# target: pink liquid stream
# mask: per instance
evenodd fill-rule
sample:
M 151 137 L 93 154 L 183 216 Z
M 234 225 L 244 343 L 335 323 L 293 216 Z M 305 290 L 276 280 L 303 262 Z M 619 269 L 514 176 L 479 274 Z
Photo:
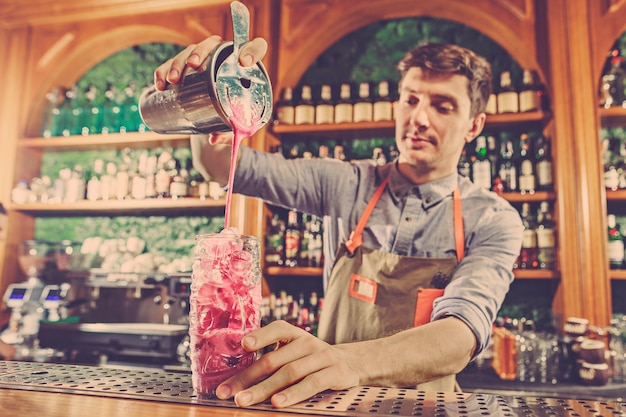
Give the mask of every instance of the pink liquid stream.
M 231 100 L 231 109 L 233 114 L 229 119 L 232 127 L 234 136 L 231 153 L 231 161 L 226 199 L 225 218 L 224 224 L 227 229 L 230 221 L 232 197 L 232 193 L 234 181 L 234 176 L 236 165 L 238 149 L 243 139 L 251 136 L 261 128 L 261 120 L 260 116 L 252 117 L 251 112 L 250 104 L 239 100 Z

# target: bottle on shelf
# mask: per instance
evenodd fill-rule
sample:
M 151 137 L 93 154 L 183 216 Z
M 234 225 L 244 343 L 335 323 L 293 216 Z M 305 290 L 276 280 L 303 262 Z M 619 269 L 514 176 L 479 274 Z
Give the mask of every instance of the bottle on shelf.
M 537 226 L 536 230 L 537 236 L 537 247 L 538 268 L 552 270 L 556 268 L 556 235 L 555 224 L 548 202 L 541 201 L 537 216 Z
M 371 122 L 373 119 L 373 102 L 370 96 L 370 84 L 367 82 L 361 82 L 359 85 L 359 90 L 358 97 L 353 104 L 353 122 Z
M 101 178 L 104 173 L 105 164 L 103 159 L 95 159 L 93 166 L 92 174 L 87 184 L 86 198 L 91 201 L 96 201 L 102 199 L 101 190 Z
M 332 100 L 332 89 L 330 85 L 324 84 L 321 88 L 319 101 L 315 104 L 315 114 L 314 118 L 316 124 L 328 124 L 334 122 L 334 104 Z
M 626 100 L 626 66 L 624 58 L 619 49 L 615 48 L 610 51 L 607 61 L 609 64 L 601 78 L 600 93 L 600 105 L 605 108 L 616 106 L 622 106 Z
M 491 176 L 492 182 L 498 175 L 497 169 L 499 157 L 498 142 L 498 138 L 494 135 L 487 135 L 487 158 L 490 162 L 491 168 Z
M 485 108 L 485 113 L 488 115 L 493 115 L 498 114 L 498 109 L 497 105 L 498 101 L 498 97 L 497 92 L 493 91 L 492 91 L 489 96 Z
M 265 266 L 281 266 L 285 263 L 283 258 L 285 253 L 284 249 L 285 237 L 285 222 L 280 217 L 279 213 L 274 213 L 270 219 L 268 224 L 265 242 Z
M 624 236 L 614 214 L 607 214 L 608 234 L 608 247 L 609 265 L 611 269 L 623 269 L 625 252 L 624 249 Z
M 518 180 L 519 190 L 522 194 L 527 193 L 534 193 L 536 186 L 535 170 L 533 156 L 531 152 L 531 144 L 529 135 L 523 132 L 520 136 L 520 149 L 519 178 Z
M 381 121 L 389 121 L 393 120 L 393 105 L 389 87 L 389 83 L 387 80 L 383 80 L 378 83 L 377 94 L 376 98 L 373 104 L 372 115 L 372 120 L 376 122 Z
M 62 118 L 62 135 L 66 137 L 80 134 L 81 132 L 83 113 L 83 107 L 80 102 L 80 98 L 77 91 L 77 87 L 75 85 L 65 91 L 65 98 L 61 106 Z
M 301 229 L 300 240 L 300 244 L 299 251 L 297 256 L 298 258 L 297 265 L 304 267 L 309 266 L 309 253 L 311 238 L 311 226 L 310 217 L 307 213 L 302 213 L 300 221 Z
M 491 171 L 491 165 L 490 161 L 487 157 L 487 150 L 486 137 L 483 135 L 479 135 L 475 140 L 475 149 L 471 164 L 471 170 L 472 180 L 475 184 L 488 190 L 491 189 L 492 184 Z
M 614 191 L 620 188 L 620 179 L 623 161 L 620 162 L 619 155 L 621 144 L 621 139 L 613 138 L 603 140 L 603 145 L 604 149 L 602 154 L 604 169 L 604 180 L 605 188 Z
M 502 182 L 504 192 L 514 192 L 518 191 L 517 174 L 517 168 L 514 159 L 515 152 L 513 142 L 507 135 L 506 137 L 502 138 L 500 150 L 500 157 L 498 165 L 498 176 Z
M 463 149 L 457 165 L 457 170 L 459 175 L 469 178 L 471 177 L 472 166 L 470 160 L 467 155 L 467 147 L 464 147 Z
M 321 267 L 323 264 L 323 240 L 322 219 L 318 217 L 313 215 L 311 219 L 310 231 L 311 235 L 309 240 L 308 255 L 309 258 L 308 261 L 309 266 L 314 267 Z
M 346 160 L 346 156 L 344 150 L 344 146 L 342 145 L 335 145 L 334 149 L 333 150 L 333 158 L 340 161 L 344 161 Z
M 122 111 L 119 130 L 121 133 L 132 132 L 145 132 L 146 128 L 140 115 L 138 106 L 138 102 L 136 94 L 136 85 L 132 83 L 123 89 L 123 99 L 121 106 Z
M 522 209 L 520 214 L 524 228 L 523 233 L 523 237 L 520 255 L 518 259 L 517 266 L 520 269 L 535 269 L 539 266 L 537 250 L 537 239 L 536 222 L 534 216 L 532 215 L 530 203 L 524 202 L 522 205 Z
M 59 107 L 61 104 L 63 99 L 60 88 L 54 86 L 46 95 L 46 99 L 47 103 L 44 109 L 40 134 L 43 137 L 48 138 L 62 135 L 61 126 L 61 111 Z
M 335 106 L 335 110 L 334 119 L 335 123 L 348 123 L 353 122 L 353 103 L 351 97 L 351 85 L 348 83 L 342 83 L 340 89 L 340 97 Z
M 87 88 L 85 95 L 87 105 L 84 111 L 85 115 L 81 132 L 82 135 L 92 135 L 101 133 L 102 125 L 103 110 L 98 101 L 98 89 L 92 85 Z
M 294 122 L 296 125 L 307 124 L 313 124 L 315 121 L 315 106 L 312 100 L 312 91 L 310 85 L 303 85 L 301 91 L 301 96 L 299 101 L 295 104 L 294 109 Z
M 497 95 L 497 110 L 499 114 L 510 113 L 515 113 L 519 112 L 519 106 L 518 93 L 512 85 L 511 72 L 509 71 L 503 71 L 500 75 L 500 83 Z
M 119 101 L 118 90 L 113 83 L 109 83 L 104 94 L 105 99 L 102 108 L 102 123 L 101 132 L 102 134 L 115 133 L 119 132 L 120 128 L 120 115 L 121 111 L 118 100 Z
M 101 198 L 104 200 L 108 200 L 115 199 L 117 195 L 117 182 L 116 178 L 117 172 L 117 167 L 116 162 L 110 161 L 105 164 L 105 171 L 100 180 Z
M 76 165 L 73 169 L 70 177 L 67 182 L 67 186 L 65 195 L 64 200 L 65 203 L 74 203 L 85 199 L 86 184 L 84 178 L 84 172 L 82 166 Z
M 542 110 L 543 96 L 543 90 L 541 84 L 537 82 L 535 71 L 528 69 L 523 70 L 522 86 L 519 92 L 519 112 L 527 112 L 540 111 Z
M 285 262 L 285 266 L 294 267 L 298 265 L 298 254 L 300 249 L 301 229 L 299 222 L 298 215 L 299 213 L 293 209 L 288 211 L 287 222 L 285 232 L 285 257 L 284 255 Z
M 381 147 L 375 147 L 372 152 L 372 159 L 375 161 L 377 165 L 381 166 L 386 164 L 387 160 L 385 155 Z
M 537 189 L 541 191 L 550 191 L 554 189 L 553 170 L 552 159 L 550 145 L 549 141 L 542 134 L 535 139 L 535 164 Z
M 291 125 L 295 124 L 295 110 L 293 98 L 293 87 L 285 87 L 282 91 L 280 100 L 276 103 L 275 108 L 275 121 L 280 124 Z

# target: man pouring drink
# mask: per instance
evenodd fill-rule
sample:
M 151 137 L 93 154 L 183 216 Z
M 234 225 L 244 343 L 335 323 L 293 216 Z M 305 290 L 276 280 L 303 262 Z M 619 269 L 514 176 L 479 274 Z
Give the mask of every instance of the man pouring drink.
M 400 95 L 396 108 L 395 137 L 399 158 L 380 167 L 372 161 L 343 162 L 321 159 L 286 160 L 279 154 L 269 154 L 241 146 L 235 162 L 233 192 L 263 199 L 267 202 L 329 219 L 325 222 L 327 282 L 318 338 L 287 322 L 277 321 L 247 334 L 242 341 L 243 348 L 252 352 L 276 344 L 280 346 L 218 386 L 215 394 L 221 399 L 233 398 L 240 407 L 270 400 L 275 407 L 287 407 L 328 389 L 344 389 L 359 385 L 374 385 L 446 391 L 455 390 L 455 376 L 487 346 L 496 315 L 513 279 L 512 268 L 521 247 L 522 225 L 518 213 L 508 202 L 457 174 L 457 163 L 465 144 L 480 135 L 486 119 L 484 111 L 491 87 L 491 69 L 485 59 L 460 46 L 429 43 L 414 48 L 398 63 Z M 210 179 L 227 185 L 231 168 L 232 132 L 191 136 L 194 166 Z M 213 36 L 187 48 L 155 70 L 155 85 L 158 90 L 179 82 L 185 67 L 197 68 L 222 39 Z M 266 40 L 256 37 L 239 49 L 239 64 L 250 67 L 261 60 L 267 51 Z

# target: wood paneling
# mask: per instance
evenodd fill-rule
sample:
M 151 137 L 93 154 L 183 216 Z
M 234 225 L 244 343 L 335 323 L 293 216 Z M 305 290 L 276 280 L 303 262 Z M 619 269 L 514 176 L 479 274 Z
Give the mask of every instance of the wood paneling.
M 471 27 L 489 36 L 502 46 L 523 66 L 529 68 L 537 68 L 536 50 L 534 1 L 530 0 L 478 0 L 469 2 L 461 0 L 448 0 L 444 2 L 404 0 L 370 1 L 320 0 L 283 0 L 280 24 L 279 59 L 278 82 L 282 85 L 296 85 L 298 80 L 318 55 L 340 38 L 353 31 L 376 21 L 411 16 L 429 16 L 455 21 Z

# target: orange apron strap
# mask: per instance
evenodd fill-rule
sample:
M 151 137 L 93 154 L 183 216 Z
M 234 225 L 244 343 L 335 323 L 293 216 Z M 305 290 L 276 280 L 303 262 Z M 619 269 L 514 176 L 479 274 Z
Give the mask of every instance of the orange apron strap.
M 350 254 L 353 254 L 356 249 L 362 245 L 362 233 L 371 215 L 389 180 L 387 176 L 379 186 L 370 200 L 363 213 L 356 227 L 352 232 L 349 239 L 344 243 L 346 248 Z
M 423 288 L 418 290 L 414 318 L 414 327 L 416 327 L 430 322 L 433 309 L 433 302 L 444 294 L 444 289 L 436 288 Z M 461 262 L 464 257 L 464 230 L 460 195 L 460 191 L 457 184 L 454 190 L 453 195 L 453 211 L 454 233 L 457 262 Z
M 457 185 L 454 190 L 453 194 L 454 226 L 455 243 L 457 262 L 461 262 L 464 257 L 464 244 L 465 246 L 464 237 L 465 239 L 460 195 L 460 191 L 458 185 Z

